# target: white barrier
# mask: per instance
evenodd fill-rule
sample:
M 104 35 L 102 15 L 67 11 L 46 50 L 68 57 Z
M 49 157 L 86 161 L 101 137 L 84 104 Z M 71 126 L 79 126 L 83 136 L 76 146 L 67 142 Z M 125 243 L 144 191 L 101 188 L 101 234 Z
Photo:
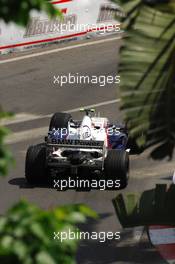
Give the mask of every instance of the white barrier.
M 0 21 L 0 53 L 6 53 L 17 49 L 22 50 L 26 48 L 30 48 L 36 45 L 47 43 L 56 42 L 66 39 L 86 37 L 90 35 L 99 33 L 104 34 L 108 32 L 117 31 L 119 30 L 117 24 L 119 24 L 114 17 L 121 16 L 125 15 L 121 11 L 120 7 L 114 4 L 109 1 L 99 0 L 61 0 L 57 1 L 52 1 L 52 4 L 61 10 L 64 15 L 64 17 L 60 22 L 60 18 L 49 19 L 45 13 L 31 12 L 31 18 L 26 28 L 24 28 L 17 26 L 13 23 L 7 25 L 2 21 Z

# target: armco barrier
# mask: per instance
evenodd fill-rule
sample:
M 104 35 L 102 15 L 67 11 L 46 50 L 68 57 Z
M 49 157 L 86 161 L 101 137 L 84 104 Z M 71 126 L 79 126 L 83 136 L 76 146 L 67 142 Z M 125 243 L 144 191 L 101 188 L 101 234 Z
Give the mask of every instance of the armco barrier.
M 119 30 L 118 26 L 119 22 L 113 17 L 118 17 L 124 15 L 119 6 L 114 4 L 109 1 L 99 0 L 61 0 L 57 1 L 52 1 L 51 3 L 61 10 L 64 15 L 64 19 L 60 22 L 60 18 L 49 19 L 45 13 L 41 12 L 40 13 L 35 11 L 31 13 L 31 18 L 26 28 L 19 27 L 12 23 L 7 25 L 1 19 L 0 24 L 0 53 L 6 53 L 10 51 L 19 50 L 23 50 L 34 46 L 43 44 L 48 43 L 53 43 L 68 39 L 80 38 L 84 38 L 88 36 L 98 34 L 98 33 L 105 34 L 112 31 Z

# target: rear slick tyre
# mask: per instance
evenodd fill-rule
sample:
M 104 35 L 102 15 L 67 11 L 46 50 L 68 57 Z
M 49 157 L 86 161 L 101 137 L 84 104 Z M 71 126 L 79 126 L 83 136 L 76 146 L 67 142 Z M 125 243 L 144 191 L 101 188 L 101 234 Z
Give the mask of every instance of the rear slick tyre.
M 106 179 L 118 180 L 116 179 L 120 180 L 120 189 L 122 189 L 126 187 L 128 183 L 129 173 L 129 156 L 127 152 L 123 150 L 116 150 L 112 149 L 114 150 L 109 150 L 106 158 L 104 162 L 104 166 L 105 176 L 108 178 Z
M 45 144 L 37 144 L 39 145 L 31 146 L 29 147 L 27 151 L 26 157 L 25 168 L 25 175 L 26 179 L 29 184 L 39 184 L 46 183 L 48 179 L 48 172 L 46 166 L 46 148 Z
M 55 128 L 56 130 L 62 128 L 67 129 L 68 127 L 68 123 L 72 118 L 73 117 L 69 114 L 67 113 L 63 113 L 57 112 L 59 113 L 56 113 L 52 116 L 49 127 L 49 131 L 50 131 Z

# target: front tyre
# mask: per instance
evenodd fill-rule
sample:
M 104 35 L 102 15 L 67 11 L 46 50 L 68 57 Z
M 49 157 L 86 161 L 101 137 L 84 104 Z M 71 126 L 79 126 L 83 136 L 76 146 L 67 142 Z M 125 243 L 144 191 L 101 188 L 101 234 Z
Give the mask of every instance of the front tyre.
M 26 157 L 25 168 L 25 176 L 28 183 L 32 184 L 45 183 L 48 179 L 46 164 L 46 148 L 45 144 L 37 144 L 39 145 L 31 146 L 29 147 L 27 151 Z
M 120 181 L 120 187 L 121 189 L 126 187 L 128 183 L 129 171 L 129 156 L 127 152 L 123 150 L 117 150 L 111 149 L 113 150 L 109 150 L 106 158 L 104 162 L 104 169 L 105 175 L 107 178 L 108 179 L 114 179 L 112 180 L 119 179 Z

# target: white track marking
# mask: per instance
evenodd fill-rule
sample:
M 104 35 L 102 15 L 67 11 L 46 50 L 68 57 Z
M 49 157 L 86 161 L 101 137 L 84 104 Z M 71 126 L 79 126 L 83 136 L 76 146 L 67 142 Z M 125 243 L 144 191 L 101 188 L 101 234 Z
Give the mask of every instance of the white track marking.
M 6 138 L 5 143 L 8 144 L 13 144 L 28 140 L 33 139 L 35 139 L 40 137 L 44 137 L 46 134 L 47 136 L 48 126 L 46 127 L 36 128 L 20 132 L 12 133 Z
M 149 231 L 151 240 L 154 245 L 170 244 L 174 244 L 175 242 L 175 228 L 168 228 L 166 229 L 150 229 Z
M 68 113 L 72 113 L 77 112 L 81 109 L 79 108 L 93 108 L 107 105 L 117 103 L 121 101 L 120 97 L 119 99 L 117 99 L 106 101 L 103 102 L 90 105 L 83 106 L 78 108 L 73 109 L 64 111 L 62 112 Z
M 36 119 L 40 119 L 41 117 L 41 115 L 37 115 L 25 113 L 20 113 L 15 115 L 14 114 L 14 118 L 13 116 L 10 118 L 0 120 L 0 125 L 8 125 L 20 123 L 27 121 L 31 121 Z
M 15 114 L 14 119 L 13 117 L 9 119 L 5 119 L 0 121 L 0 125 L 8 125 L 21 123 L 26 121 L 30 121 L 37 120 L 45 118 L 49 118 L 53 115 L 52 114 L 44 115 L 37 115 L 25 113 Z M 63 111 L 63 112 L 68 113 L 73 113 L 78 112 L 80 108 L 93 108 L 103 106 L 120 102 L 120 99 L 114 99 L 116 100 L 111 100 L 102 102 L 95 104 L 90 105 L 82 106 L 81 107 L 68 110 Z
M 49 126 L 45 127 L 36 128 L 24 131 L 12 133 L 6 138 L 5 143 L 8 144 L 13 144 L 28 140 L 43 137 L 46 135 L 47 135 L 48 127 Z M 52 114 L 43 116 L 27 115 L 25 116 L 29 119 L 28 120 L 24 120 L 25 114 L 19 114 L 21 115 L 16 117 L 18 118 L 15 120 L 10 120 L 3 123 L 3 125 L 12 124 L 12 121 L 14 121 L 13 124 L 14 124 L 26 121 L 30 121 L 38 119 L 45 118 L 52 116 Z M 106 101 L 99 103 L 96 104 L 83 106 L 83 108 L 91 108 L 98 107 L 102 106 L 116 103 L 120 101 L 120 99 L 116 99 L 114 100 Z M 76 108 L 69 110 L 63 112 L 70 113 L 78 112 L 81 107 L 77 108 Z
M 55 49 L 45 51 L 32 54 L 21 56 L 0 61 L 0 64 L 6 64 L 4 63 L 14 62 L 26 59 L 28 59 L 45 55 L 50 55 L 48 54 L 56 53 L 60 52 L 74 49 L 88 46 L 97 45 L 103 43 L 105 43 L 120 39 L 121 39 L 121 36 L 117 36 L 119 37 L 116 37 L 95 41 L 79 44 L 74 45 L 66 47 Z

